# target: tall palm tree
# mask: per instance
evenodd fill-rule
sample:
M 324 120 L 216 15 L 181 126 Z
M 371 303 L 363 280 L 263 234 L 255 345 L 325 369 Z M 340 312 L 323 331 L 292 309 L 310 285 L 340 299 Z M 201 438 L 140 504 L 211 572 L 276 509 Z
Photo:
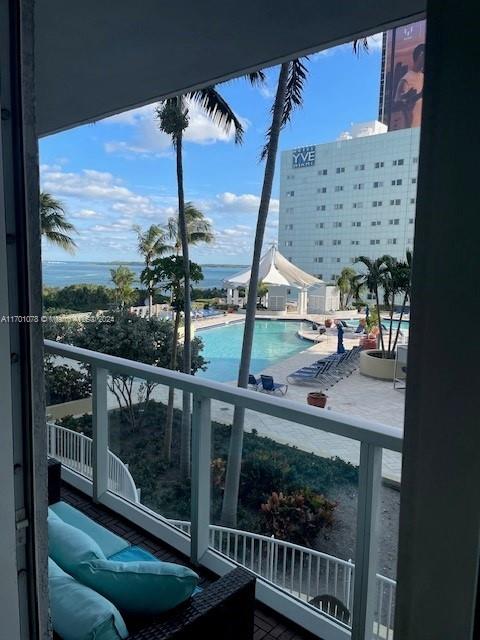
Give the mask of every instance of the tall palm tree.
M 135 274 L 131 269 L 124 265 L 120 265 L 115 269 L 110 269 L 111 279 L 115 286 L 114 295 L 121 309 L 123 309 L 127 306 L 132 303 L 135 297 L 135 292 L 132 285 L 135 279 Z
M 133 229 L 137 236 L 137 244 L 139 253 L 143 256 L 146 269 L 150 269 L 153 259 L 162 255 L 172 249 L 167 243 L 166 231 L 158 225 L 152 225 L 147 229 L 144 232 L 139 225 L 134 225 Z M 148 299 L 149 317 L 151 316 L 153 293 L 154 295 L 154 286 L 152 281 L 141 281 L 147 288 Z
M 290 62 L 283 63 L 280 68 L 275 99 L 272 108 L 272 119 L 267 134 L 267 140 L 261 154 L 261 159 L 266 161 L 257 222 L 249 286 L 241 357 L 238 378 L 238 387 L 247 388 L 254 334 L 259 268 L 266 224 L 268 215 L 273 183 L 280 131 L 289 122 L 295 108 L 302 105 L 302 93 L 307 71 L 302 61 L 297 59 Z M 243 442 L 244 408 L 236 406 L 232 425 L 222 513 L 222 525 L 236 527 L 238 496 Z
M 187 224 L 188 242 L 189 245 L 197 245 L 201 243 L 205 243 L 209 244 L 213 242 L 215 237 L 213 231 L 210 221 L 206 219 L 202 211 L 195 206 L 192 202 L 185 202 L 185 215 Z M 181 239 L 179 231 L 178 216 L 169 218 L 167 225 L 169 239 L 174 242 L 174 249 L 177 254 L 181 254 Z
M 54 197 L 48 192 L 41 192 L 39 198 L 40 221 L 41 233 L 50 242 L 62 248 L 72 254 L 77 246 L 68 233 L 75 232 L 75 226 L 66 220 L 64 206 L 62 202 Z
M 383 329 L 380 314 L 380 306 L 379 291 L 385 283 L 386 261 L 390 256 L 383 256 L 376 259 L 371 259 L 365 256 L 359 256 L 355 262 L 363 264 L 366 268 L 366 272 L 357 276 L 357 281 L 365 286 L 370 293 L 374 294 L 376 303 L 376 309 L 379 319 L 379 329 L 382 353 L 382 357 L 385 357 L 385 347 L 383 333 Z
M 357 274 L 353 268 L 349 267 L 344 267 L 336 281 L 336 285 L 340 294 L 340 308 L 343 310 L 347 308 L 352 297 L 353 297 L 355 289 L 355 278 Z
M 189 101 L 198 104 L 209 118 L 226 132 L 230 133 L 233 126 L 235 143 L 241 143 L 243 135 L 243 126 L 231 108 L 215 88 L 211 86 L 163 101 L 157 108 L 156 115 L 160 130 L 170 136 L 176 153 L 177 192 L 178 202 L 178 230 L 185 273 L 183 278 L 184 296 L 184 336 L 183 369 L 184 373 L 191 374 L 191 288 L 189 268 L 189 237 L 184 190 L 183 161 L 183 137 L 189 123 Z M 188 477 L 190 468 L 190 394 L 184 392 L 183 399 L 180 470 L 183 477 Z M 262 80 L 263 74 L 257 73 L 249 75 L 251 83 L 256 83 Z

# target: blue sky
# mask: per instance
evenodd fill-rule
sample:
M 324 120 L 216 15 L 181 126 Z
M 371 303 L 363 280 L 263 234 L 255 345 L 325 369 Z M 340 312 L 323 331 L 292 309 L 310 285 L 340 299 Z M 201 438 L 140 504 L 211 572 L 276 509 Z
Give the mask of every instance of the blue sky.
M 43 260 L 133 261 L 139 259 L 132 225 L 164 224 L 176 211 L 175 161 L 169 139 L 157 130 L 153 116 L 154 104 L 40 140 L 41 186 L 64 202 L 69 219 L 74 223 L 78 233 L 74 237 L 79 248 L 73 256 L 44 242 Z M 267 84 L 260 88 L 253 88 L 245 80 L 237 80 L 217 87 L 244 123 L 245 132 L 243 145 L 235 145 L 232 137 L 219 130 L 196 108 L 191 109 L 184 150 L 185 198 L 194 202 L 212 222 L 216 238 L 214 244 L 193 249 L 192 258 L 201 263 L 247 264 L 251 257 L 264 165 L 258 160 L 268 122 L 279 68 L 267 70 Z M 350 45 L 344 45 L 311 57 L 307 63 L 309 74 L 304 93 L 304 107 L 294 113 L 291 124 L 281 133 L 280 150 L 331 141 L 350 128 L 351 123 L 376 119 L 378 108 L 381 36 L 370 38 L 370 52 L 355 56 Z M 273 190 L 265 244 L 276 238 L 278 225 L 278 175 Z

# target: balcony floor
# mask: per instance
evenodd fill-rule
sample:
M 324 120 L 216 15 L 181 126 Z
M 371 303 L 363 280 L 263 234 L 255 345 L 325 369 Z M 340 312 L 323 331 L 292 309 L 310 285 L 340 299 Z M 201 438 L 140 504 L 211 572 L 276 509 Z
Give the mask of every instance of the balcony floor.
M 94 504 L 90 498 L 63 482 L 61 490 L 61 498 L 90 517 L 95 521 L 134 544 L 145 548 L 162 561 L 188 565 L 188 559 L 177 551 L 122 517 L 103 506 Z M 258 604 L 255 611 L 255 625 L 254 640 L 319 640 L 316 637 L 301 629 L 280 615 L 268 608 Z M 205 585 L 216 579 L 216 576 L 207 570 L 202 568 L 199 572 L 201 585 Z

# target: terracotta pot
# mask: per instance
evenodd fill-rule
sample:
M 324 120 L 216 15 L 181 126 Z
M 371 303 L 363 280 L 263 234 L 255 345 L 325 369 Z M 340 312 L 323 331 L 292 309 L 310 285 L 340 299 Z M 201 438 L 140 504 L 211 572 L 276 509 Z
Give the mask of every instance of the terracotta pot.
M 310 405 L 322 408 L 326 407 L 326 404 L 328 397 L 327 395 L 321 392 L 310 392 L 307 396 L 307 403 Z
M 326 328 L 330 328 L 332 325 L 332 320 L 328 318 L 328 319 L 325 320 L 325 326 Z
M 367 337 L 361 339 L 360 343 L 363 348 L 367 350 L 372 349 L 376 349 L 377 347 L 377 341 L 375 337 Z

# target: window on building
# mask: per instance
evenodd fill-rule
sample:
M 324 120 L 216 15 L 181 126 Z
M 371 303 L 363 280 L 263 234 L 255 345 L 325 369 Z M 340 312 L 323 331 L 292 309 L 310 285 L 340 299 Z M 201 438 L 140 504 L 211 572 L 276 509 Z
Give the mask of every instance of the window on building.
M 323 240 L 315 240 L 314 245 L 317 246 L 323 246 Z
M 285 224 L 285 230 L 293 230 L 293 224 Z
M 342 222 L 338 221 L 336 221 L 335 223 L 334 221 L 333 227 L 336 228 L 341 228 L 342 226 Z
M 402 185 L 402 179 L 395 179 L 391 181 L 391 185 L 394 186 L 398 186 Z
M 380 240 L 378 239 L 371 239 L 370 241 L 370 245 L 378 245 L 380 244 Z
M 412 184 L 416 184 L 417 182 L 417 178 L 412 178 L 411 181 Z
M 324 211 L 326 210 L 326 206 L 324 205 L 317 205 L 316 210 L 319 211 Z
M 390 219 L 389 221 L 389 225 L 399 225 L 400 220 L 398 218 L 396 219 Z
M 418 157 L 413 157 L 412 160 L 413 164 L 417 164 L 418 162 Z
M 328 174 L 328 170 L 326 169 L 322 169 L 318 171 L 318 175 L 326 175 Z
M 338 167 L 336 168 L 336 172 L 337 174 L 344 173 L 345 173 L 345 167 Z
M 414 218 L 409 218 L 409 224 L 413 224 L 414 222 Z
M 315 224 L 315 228 L 323 229 L 324 227 L 324 223 L 322 222 Z
M 337 263 L 340 263 L 341 262 L 341 258 L 337 257 L 336 260 Z
M 359 241 L 357 240 L 351 240 L 351 245 L 357 246 L 359 245 Z
M 287 207 L 285 210 L 285 212 L 289 214 L 293 214 L 294 212 L 294 208 L 292 207 Z
M 295 176 L 293 175 L 287 175 L 287 180 L 291 180 L 294 179 Z
M 415 198 L 410 198 L 410 204 L 415 204 L 416 200 Z
M 344 190 L 344 189 L 343 185 L 338 185 L 336 186 L 335 187 L 335 192 L 339 192 Z
M 390 201 L 390 205 L 393 206 L 397 206 L 401 204 L 401 199 L 393 199 L 391 200 Z
M 387 240 L 387 244 L 392 245 L 396 245 L 397 243 L 397 238 L 391 238 Z
M 335 204 L 334 205 L 334 209 L 337 210 L 342 210 L 343 208 L 343 204 L 339 203 Z
M 360 171 L 365 169 L 365 164 L 359 164 L 355 165 L 355 171 Z
M 338 277 L 337 274 L 333 273 L 331 276 L 331 281 L 335 281 Z
M 337 239 L 335 239 L 332 241 L 332 245 L 334 246 L 338 246 L 341 245 L 341 240 Z
M 315 263 L 323 263 L 323 257 L 315 257 L 314 260 Z
M 285 246 L 288 247 L 292 247 L 293 245 L 293 241 L 289 240 L 287 241 L 285 241 Z
M 354 190 L 360 190 L 364 189 L 364 183 L 358 183 L 354 184 Z
M 393 160 L 392 166 L 400 166 L 404 165 L 404 159 L 396 159 L 398 160 Z
M 379 226 L 381 225 L 381 221 L 377 220 L 375 221 L 371 221 L 371 226 Z
M 384 166 L 384 162 L 382 161 L 378 161 L 380 162 L 375 162 L 374 167 L 376 169 L 385 167 Z
M 382 206 L 383 202 L 381 201 L 373 201 L 372 203 L 372 207 L 378 207 Z
M 383 181 L 376 181 L 373 183 L 373 187 L 375 188 L 378 188 L 383 187 Z
M 353 221 L 351 224 L 352 227 L 361 227 L 361 221 Z
M 355 264 L 357 260 L 357 258 L 355 257 L 351 257 L 350 260 L 351 264 Z
M 286 193 L 287 197 L 293 197 L 295 193 L 293 190 L 291 191 L 287 191 Z
M 326 193 L 327 191 L 327 187 L 320 187 L 322 188 L 318 188 L 317 191 L 319 193 Z
M 354 202 L 352 206 L 353 208 L 358 209 L 363 208 L 363 202 Z

